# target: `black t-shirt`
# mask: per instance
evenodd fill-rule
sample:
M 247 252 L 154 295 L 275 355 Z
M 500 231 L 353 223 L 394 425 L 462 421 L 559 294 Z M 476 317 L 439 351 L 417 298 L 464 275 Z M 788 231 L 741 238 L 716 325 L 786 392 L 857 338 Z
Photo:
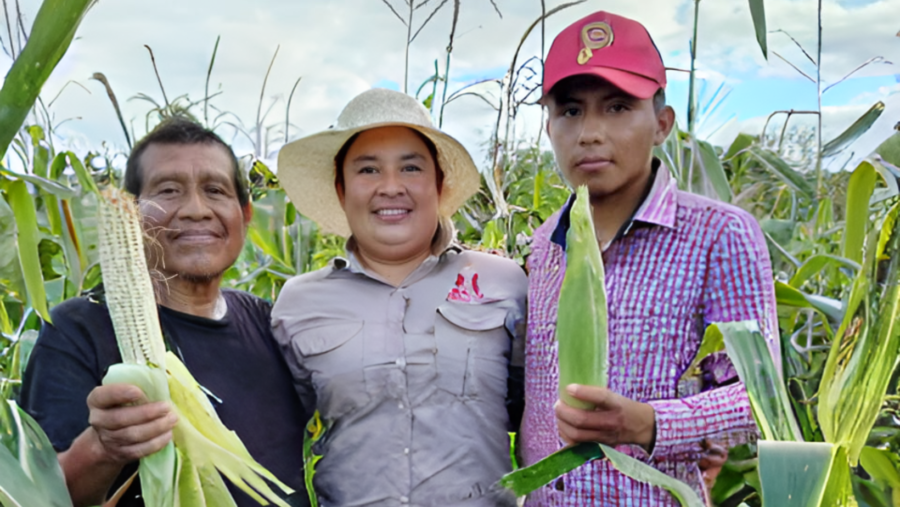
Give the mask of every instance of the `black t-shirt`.
M 307 505 L 303 476 L 302 449 L 304 427 L 312 413 L 303 408 L 294 390 L 291 375 L 270 330 L 270 305 L 261 299 L 240 291 L 222 290 L 228 306 L 227 316 L 218 321 L 182 313 L 160 306 L 160 320 L 172 351 L 179 355 L 196 380 L 211 393 L 210 399 L 224 425 L 237 433 L 252 456 L 282 481 L 297 491 L 290 501 L 299 505 Z M 100 383 L 110 365 L 122 362 L 107 307 L 88 298 L 74 298 L 59 305 L 52 310 L 53 325 L 44 325 L 26 368 L 20 399 L 21 407 L 36 419 L 57 451 L 65 451 L 88 426 L 87 395 Z M 132 487 L 119 505 L 123 507 L 143 506 L 138 485 Z M 247 507 L 260 505 L 229 484 L 238 506 Z M 113 488 L 135 471 L 136 464 L 125 469 Z

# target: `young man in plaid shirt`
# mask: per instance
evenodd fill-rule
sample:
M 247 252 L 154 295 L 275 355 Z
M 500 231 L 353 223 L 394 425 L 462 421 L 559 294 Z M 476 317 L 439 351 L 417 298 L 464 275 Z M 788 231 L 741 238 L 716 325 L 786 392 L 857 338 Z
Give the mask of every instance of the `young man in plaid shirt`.
M 667 169 L 651 152 L 664 141 L 675 124 L 674 111 L 665 104 L 666 71 L 659 53 L 646 29 L 634 20 L 599 11 L 570 25 L 556 37 L 545 62 L 542 100 L 549 113 L 547 129 L 559 168 L 571 186 L 588 185 L 597 237 L 603 253 L 609 309 L 610 364 L 608 389 L 574 385 L 567 387 L 572 395 L 597 406 L 593 411 L 574 409 L 557 400 L 558 373 L 555 332 L 559 291 L 565 272 L 569 203 L 535 232 L 529 264 L 529 319 L 526 352 L 526 408 L 521 433 L 521 447 L 526 466 L 534 463 L 570 442 L 595 441 L 613 445 L 692 486 L 701 495 L 706 495 L 699 463 L 709 442 L 730 446 L 754 438 L 757 432 L 745 390 L 725 357 L 704 361 L 701 374 L 682 377 L 697 352 L 707 325 L 715 322 L 757 320 L 779 363 L 773 281 L 765 240 L 755 220 L 746 212 L 726 204 L 678 190 Z M 591 462 L 530 495 L 527 506 L 677 506 L 668 492 L 631 480 L 603 460 Z

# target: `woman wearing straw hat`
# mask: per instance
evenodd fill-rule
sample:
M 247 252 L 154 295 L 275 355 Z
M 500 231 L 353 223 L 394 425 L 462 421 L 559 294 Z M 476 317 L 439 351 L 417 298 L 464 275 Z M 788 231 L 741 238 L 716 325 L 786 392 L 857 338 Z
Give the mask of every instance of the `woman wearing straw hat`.
M 433 128 L 428 112 L 411 96 L 374 88 L 349 102 L 333 128 L 286 145 L 279 155 L 279 179 L 298 211 L 316 221 L 324 230 L 349 236 L 346 259 L 335 258 L 327 268 L 288 280 L 272 311 L 273 327 L 290 364 L 298 391 L 308 406 L 316 406 L 328 430 L 313 451 L 323 456 L 316 466 L 315 489 L 322 506 L 481 506 L 516 505 L 490 488 L 510 468 L 508 431 L 519 418 L 521 386 L 508 380 L 521 378 L 524 305 L 527 281 L 524 273 L 512 260 L 457 248 L 450 216 L 477 190 L 481 179 L 468 153 L 455 139 Z

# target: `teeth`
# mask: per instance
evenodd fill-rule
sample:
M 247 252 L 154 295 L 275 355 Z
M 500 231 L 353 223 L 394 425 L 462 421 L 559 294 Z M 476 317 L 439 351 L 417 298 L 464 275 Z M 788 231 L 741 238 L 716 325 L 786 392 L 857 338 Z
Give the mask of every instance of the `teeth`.
M 402 209 L 384 209 L 376 211 L 378 215 L 385 216 L 392 216 L 406 214 L 408 213 L 408 210 Z

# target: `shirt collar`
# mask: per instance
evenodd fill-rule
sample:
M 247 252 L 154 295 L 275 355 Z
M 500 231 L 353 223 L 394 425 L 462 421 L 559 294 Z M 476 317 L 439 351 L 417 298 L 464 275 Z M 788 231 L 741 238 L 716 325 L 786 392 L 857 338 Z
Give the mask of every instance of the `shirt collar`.
M 460 247 L 453 243 L 445 247 L 440 255 L 431 255 L 424 260 L 413 272 L 408 275 L 398 287 L 404 287 L 409 286 L 421 280 L 430 274 L 448 252 L 452 252 L 457 253 L 461 251 Z M 331 261 L 331 267 L 335 270 L 346 270 L 352 273 L 362 275 L 385 284 L 391 285 L 379 275 L 365 267 L 354 252 L 348 249 L 346 252 L 346 258 L 336 257 Z
M 620 229 L 613 241 L 627 234 L 635 222 L 639 222 L 671 228 L 675 228 L 675 221 L 677 206 L 676 194 L 677 182 L 672 178 L 668 169 L 658 158 L 654 158 L 652 164 L 652 182 L 648 191 L 638 208 L 629 220 Z M 569 215 L 576 196 L 573 193 L 562 208 L 557 225 L 551 236 L 551 241 L 566 249 L 566 236 L 570 223 Z

